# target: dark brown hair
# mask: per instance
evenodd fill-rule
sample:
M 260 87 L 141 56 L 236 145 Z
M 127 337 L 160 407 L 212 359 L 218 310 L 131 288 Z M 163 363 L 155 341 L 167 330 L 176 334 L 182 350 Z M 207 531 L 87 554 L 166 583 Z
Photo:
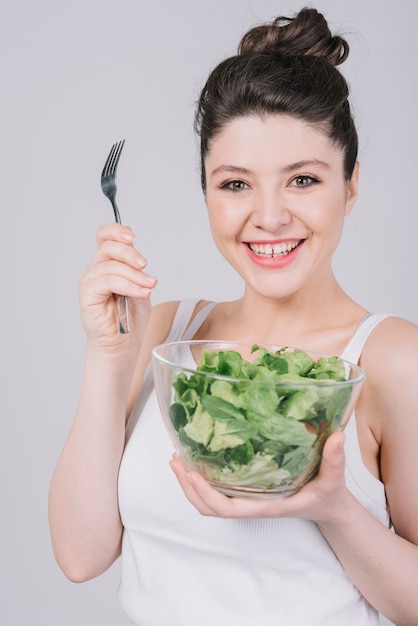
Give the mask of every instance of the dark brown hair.
M 333 36 L 323 15 L 313 8 L 303 8 L 294 18 L 278 17 L 272 23 L 254 27 L 243 36 L 239 45 L 238 54 L 223 61 L 212 71 L 201 93 L 196 112 L 195 127 L 200 136 L 201 154 L 201 179 L 203 190 L 206 190 L 205 159 L 212 139 L 234 118 L 250 115 L 283 114 L 294 116 L 322 130 L 337 145 L 344 151 L 344 174 L 347 180 L 351 178 L 358 152 L 358 139 L 348 100 L 349 89 L 345 77 L 335 68 L 347 58 L 349 51 L 348 43 L 341 36 Z

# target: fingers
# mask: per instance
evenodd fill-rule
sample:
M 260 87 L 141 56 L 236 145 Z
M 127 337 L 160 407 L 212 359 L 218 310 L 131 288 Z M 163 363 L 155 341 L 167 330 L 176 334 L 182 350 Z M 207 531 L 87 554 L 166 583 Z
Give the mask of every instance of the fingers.
M 157 285 L 157 279 L 143 271 L 147 263 L 146 259 L 134 248 L 135 235 L 130 228 L 114 223 L 103 225 L 97 232 L 97 239 L 98 249 L 82 280 L 87 282 L 90 287 L 94 283 L 94 289 L 99 296 L 109 295 L 114 293 L 135 298 L 148 297 L 151 291 Z
M 330 479 L 339 475 L 344 472 L 345 464 L 344 444 L 345 436 L 342 431 L 337 431 L 330 436 L 325 443 L 322 454 L 322 459 L 319 474 L 321 476 L 329 476 Z
M 325 518 L 335 518 L 335 509 L 341 510 L 340 497 L 344 497 L 346 491 L 344 476 L 345 465 L 344 444 L 344 434 L 340 431 L 330 436 L 324 447 L 321 466 L 318 475 L 295 494 L 285 497 L 253 499 L 249 498 L 228 497 L 217 491 L 201 476 L 175 455 L 170 464 L 187 498 L 197 509 L 201 514 L 226 518 L 247 518 L 262 517 L 267 518 L 290 517 L 309 519 L 315 521 L 321 521 Z
M 170 465 L 178 480 L 187 498 L 203 516 L 213 516 L 217 514 L 216 512 L 208 503 L 212 494 L 207 495 L 210 490 L 215 492 L 215 497 L 217 493 L 206 481 L 195 472 L 191 471 L 190 467 L 176 455 L 173 455 Z M 203 498 L 196 489 L 196 485 L 202 493 Z
M 144 328 L 145 319 L 149 317 L 150 309 L 149 297 L 158 280 L 144 271 L 147 261 L 134 247 L 135 235 L 129 227 L 114 223 L 103 225 L 97 232 L 97 251 L 79 281 L 79 293 L 83 325 L 90 340 L 99 341 L 104 345 L 119 345 L 122 340 L 128 341 L 129 337 L 119 337 L 119 330 L 117 301 L 113 295 L 127 296 L 129 305 L 131 319 L 137 321 L 133 325 L 139 333 L 138 322 Z M 136 333 L 131 332 L 130 338 Z
M 96 236 L 98 249 L 95 259 L 96 263 L 112 259 L 131 265 L 135 269 L 144 269 L 148 261 L 134 248 L 135 235 L 130 227 L 126 227 L 115 223 L 111 223 L 103 226 L 99 229 Z
M 176 476 L 187 498 L 202 515 L 226 518 L 274 517 L 279 516 L 279 512 L 271 507 L 273 501 L 263 500 L 254 500 L 247 498 L 230 497 L 223 494 L 210 485 L 198 472 L 192 471 L 190 467 L 175 454 L 170 463 L 170 465 Z
M 101 296 L 109 296 L 112 294 L 116 294 L 135 298 L 148 297 L 152 289 L 156 286 L 157 282 L 156 278 L 147 274 L 130 262 L 120 259 L 121 258 L 100 261 L 96 258 L 95 262 L 91 264 L 81 281 L 81 286 L 86 287 L 91 295 Z
M 106 240 L 110 240 L 119 241 L 122 243 L 132 244 L 135 239 L 135 235 L 131 228 L 131 227 L 118 224 L 114 222 L 110 222 L 101 226 L 97 231 L 96 236 L 97 244 L 99 248 Z

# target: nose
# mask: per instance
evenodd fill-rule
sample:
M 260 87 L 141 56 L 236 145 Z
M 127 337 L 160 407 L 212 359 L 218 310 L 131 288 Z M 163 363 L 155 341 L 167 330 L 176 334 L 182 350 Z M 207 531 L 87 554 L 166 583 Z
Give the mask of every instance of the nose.
M 254 199 L 252 218 L 252 223 L 258 228 L 270 233 L 275 233 L 284 225 L 289 224 L 292 218 L 290 210 L 282 194 L 276 190 L 266 190 L 258 193 Z

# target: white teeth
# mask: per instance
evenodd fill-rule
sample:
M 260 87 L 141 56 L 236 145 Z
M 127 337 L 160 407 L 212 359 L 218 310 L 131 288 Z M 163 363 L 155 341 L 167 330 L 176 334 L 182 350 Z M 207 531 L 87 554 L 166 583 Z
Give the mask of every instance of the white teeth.
M 286 255 L 294 249 L 299 245 L 300 241 L 293 241 L 291 242 L 285 242 L 273 244 L 258 244 L 254 243 L 248 244 L 250 248 L 256 255 L 273 257 L 278 256 L 282 256 Z

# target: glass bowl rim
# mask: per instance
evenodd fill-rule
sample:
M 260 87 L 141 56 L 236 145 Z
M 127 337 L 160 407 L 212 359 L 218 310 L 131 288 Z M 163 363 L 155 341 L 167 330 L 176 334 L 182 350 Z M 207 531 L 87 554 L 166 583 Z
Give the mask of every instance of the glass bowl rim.
M 236 341 L 226 340 L 177 340 L 179 341 L 163 342 L 153 347 L 151 354 L 153 359 L 161 364 L 187 372 L 191 374 L 197 374 L 220 380 L 239 383 L 244 382 L 248 384 L 261 385 L 284 386 L 297 389 L 313 385 L 318 385 L 322 387 L 328 387 L 344 386 L 363 382 L 366 376 L 365 370 L 359 365 L 338 356 L 301 348 L 295 348 L 291 346 L 282 346 L 275 344 L 260 345 L 260 347 L 268 350 L 271 348 L 284 348 L 289 351 L 302 350 L 311 356 L 323 357 L 328 358 L 336 356 L 346 365 L 351 366 L 356 372 L 356 377 L 340 381 L 329 379 L 322 380 L 310 379 L 312 383 L 304 383 L 268 381 L 236 377 L 199 370 L 176 363 L 162 356 L 158 352 L 160 349 L 178 346 L 189 346 L 205 344 L 209 346 L 221 345 L 230 346 L 244 346 L 248 348 L 251 344 Z

